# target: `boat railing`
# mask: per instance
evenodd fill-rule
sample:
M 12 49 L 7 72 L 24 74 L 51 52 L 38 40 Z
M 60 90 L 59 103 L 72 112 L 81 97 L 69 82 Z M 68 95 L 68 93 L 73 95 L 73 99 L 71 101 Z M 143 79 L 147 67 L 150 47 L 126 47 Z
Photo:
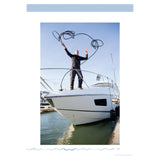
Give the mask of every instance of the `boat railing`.
M 61 76 L 61 80 L 57 80 L 60 82 L 59 85 L 59 90 L 62 91 L 64 90 L 63 84 L 64 82 L 64 80 L 68 74 L 68 72 L 69 74 L 71 70 L 75 70 L 79 75 L 83 81 L 83 82 L 86 86 L 88 88 L 91 86 L 86 82 L 85 78 L 81 77 L 80 73 L 77 71 L 80 71 L 79 69 L 63 68 L 41 68 L 41 72 L 46 71 L 60 70 L 64 70 L 66 72 Z M 101 79 L 101 83 L 106 83 L 113 87 L 117 86 L 113 81 L 112 79 L 106 76 L 92 71 L 84 70 L 81 69 L 81 71 L 84 73 L 82 74 L 87 73 L 89 73 L 96 76 L 96 81 L 100 81 Z M 53 92 L 55 90 L 53 85 L 53 87 L 50 86 L 48 82 L 49 82 L 49 79 L 43 77 L 42 73 L 40 78 L 41 80 L 40 82 L 43 88 L 44 88 L 48 91 L 52 91 Z

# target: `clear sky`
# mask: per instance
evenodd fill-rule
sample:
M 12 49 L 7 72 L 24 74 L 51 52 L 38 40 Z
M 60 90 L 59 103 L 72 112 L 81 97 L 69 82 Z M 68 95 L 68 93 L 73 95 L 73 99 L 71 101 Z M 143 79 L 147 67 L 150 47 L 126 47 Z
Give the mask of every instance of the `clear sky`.
M 82 65 L 81 64 L 81 69 L 87 70 L 103 74 L 109 77 L 114 80 L 113 63 L 112 64 L 111 53 L 113 58 L 117 84 L 120 86 L 119 81 L 119 63 L 120 59 L 119 55 L 120 25 L 119 23 L 41 23 L 41 68 L 71 68 L 71 58 L 67 56 L 65 51 L 60 42 L 57 41 L 52 34 L 52 31 L 56 31 L 59 33 L 69 30 L 73 31 L 76 33 L 84 33 L 88 34 L 95 39 L 99 39 L 103 41 L 104 45 L 98 49 L 97 53 L 90 59 Z M 91 41 L 88 37 L 81 35 L 83 36 L 76 36 L 75 39 L 63 40 L 64 43 L 69 51 L 74 55 L 74 51 L 78 49 L 80 56 L 85 56 L 85 48 L 88 48 L 88 54 L 90 55 L 96 50 L 90 46 Z M 44 78 L 52 79 L 53 85 L 57 85 L 61 80 L 65 71 L 42 71 L 41 74 Z M 68 85 L 66 88 L 69 87 L 69 74 L 65 78 L 67 82 L 63 85 Z M 91 79 L 91 77 L 83 73 L 84 79 Z

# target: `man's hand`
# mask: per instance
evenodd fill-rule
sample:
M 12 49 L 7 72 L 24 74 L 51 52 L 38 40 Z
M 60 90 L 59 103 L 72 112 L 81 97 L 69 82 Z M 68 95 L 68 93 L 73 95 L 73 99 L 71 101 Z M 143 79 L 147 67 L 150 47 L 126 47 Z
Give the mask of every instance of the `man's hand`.
M 64 48 L 65 50 L 66 47 L 63 42 L 62 45 Z
M 87 55 L 88 53 L 88 49 L 86 47 L 85 51 Z

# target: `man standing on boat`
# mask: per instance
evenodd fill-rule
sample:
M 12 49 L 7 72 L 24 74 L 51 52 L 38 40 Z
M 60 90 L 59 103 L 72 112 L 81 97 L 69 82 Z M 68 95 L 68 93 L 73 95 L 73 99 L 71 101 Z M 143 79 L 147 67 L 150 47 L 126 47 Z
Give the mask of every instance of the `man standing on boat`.
M 69 52 L 63 42 L 62 45 L 64 48 L 68 56 L 72 58 L 72 69 L 70 75 L 70 89 L 73 90 L 74 88 L 74 80 L 77 73 L 78 79 L 78 88 L 81 89 L 82 89 L 83 76 L 80 68 L 80 61 L 85 60 L 89 59 L 88 58 L 88 49 L 85 49 L 86 55 L 86 57 L 83 57 L 79 56 L 79 52 L 80 51 L 76 50 L 74 55 Z

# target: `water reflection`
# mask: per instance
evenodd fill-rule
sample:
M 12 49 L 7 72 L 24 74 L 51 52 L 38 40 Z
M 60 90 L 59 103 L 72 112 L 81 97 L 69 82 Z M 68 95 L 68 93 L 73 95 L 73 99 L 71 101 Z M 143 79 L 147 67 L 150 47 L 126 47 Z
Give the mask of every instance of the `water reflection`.
M 70 140 L 72 137 L 73 133 L 75 130 L 74 126 L 72 125 L 74 124 L 70 124 L 68 128 L 68 130 L 63 133 L 63 137 L 62 138 L 58 138 L 57 143 L 58 144 L 70 144 Z
M 116 122 L 108 120 L 104 120 L 99 122 L 83 125 L 77 126 L 75 126 L 62 116 L 56 112 L 51 112 L 49 113 L 41 114 L 41 145 L 54 145 L 58 144 L 59 145 L 87 145 L 94 144 L 98 145 L 107 144 L 110 138 Z
M 89 144 L 87 145 L 94 144 L 107 144 L 112 133 L 116 122 L 108 120 L 104 120 L 102 121 L 85 125 L 75 126 L 72 124 L 70 124 L 67 130 L 63 133 L 63 137 L 62 138 L 58 138 L 58 140 L 57 144 L 72 144 L 76 145 L 85 144 L 83 145 Z

